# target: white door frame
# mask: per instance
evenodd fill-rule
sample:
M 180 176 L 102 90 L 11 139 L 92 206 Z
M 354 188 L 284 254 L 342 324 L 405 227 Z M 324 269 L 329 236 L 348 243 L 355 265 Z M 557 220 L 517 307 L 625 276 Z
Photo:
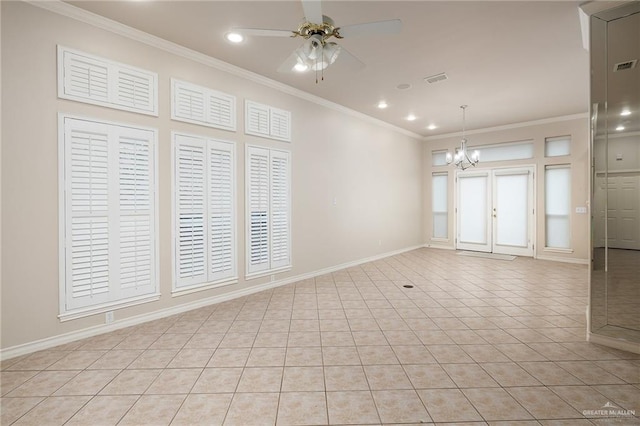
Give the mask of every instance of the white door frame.
M 454 179 L 454 242 L 455 249 L 479 251 L 526 256 L 535 258 L 536 230 L 535 208 L 537 203 L 536 178 L 535 180 L 536 168 L 535 164 L 518 166 L 477 169 L 462 171 L 460 170 L 456 171 Z M 496 252 L 495 235 L 495 225 L 493 215 L 493 206 L 495 202 L 495 198 L 493 188 L 496 172 L 498 175 L 511 174 L 523 174 L 522 173 L 530 173 L 529 187 L 528 208 L 528 225 L 529 235 L 527 247 L 514 247 L 500 246 Z M 459 195 L 459 178 L 462 174 L 463 177 L 487 176 L 487 236 L 487 245 L 460 243 L 459 228 L 459 224 L 460 216 L 458 210 L 460 204 Z

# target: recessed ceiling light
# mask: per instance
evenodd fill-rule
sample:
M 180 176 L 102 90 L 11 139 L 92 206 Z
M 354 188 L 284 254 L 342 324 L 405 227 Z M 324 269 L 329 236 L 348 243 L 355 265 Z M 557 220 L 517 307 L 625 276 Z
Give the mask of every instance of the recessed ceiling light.
M 434 124 L 431 124 L 426 128 L 430 130 L 434 130 L 438 127 Z
M 233 43 L 239 43 L 243 41 L 244 39 L 243 35 L 239 33 L 235 32 L 229 32 L 225 34 L 225 38 L 229 41 Z
M 619 131 L 621 131 L 625 129 L 626 128 L 622 125 L 620 125 L 614 130 Z
M 388 107 L 388 103 L 387 105 L 386 101 L 383 100 L 379 102 L 377 106 L 380 109 L 384 109 Z
M 631 111 L 629 109 L 625 109 L 619 114 L 622 116 L 627 116 L 631 115 Z
M 410 114 L 405 118 L 409 121 L 415 121 L 417 117 L 413 114 Z
M 411 85 L 407 83 L 403 83 L 396 86 L 398 90 L 405 90 L 410 88 L 411 86 Z

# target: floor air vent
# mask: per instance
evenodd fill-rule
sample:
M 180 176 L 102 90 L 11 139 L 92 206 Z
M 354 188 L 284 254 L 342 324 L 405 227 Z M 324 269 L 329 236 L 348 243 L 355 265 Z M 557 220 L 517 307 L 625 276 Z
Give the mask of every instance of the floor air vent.
M 612 71 L 616 72 L 635 68 L 638 60 L 636 59 L 637 60 L 632 60 L 615 64 L 614 66 L 614 70 Z

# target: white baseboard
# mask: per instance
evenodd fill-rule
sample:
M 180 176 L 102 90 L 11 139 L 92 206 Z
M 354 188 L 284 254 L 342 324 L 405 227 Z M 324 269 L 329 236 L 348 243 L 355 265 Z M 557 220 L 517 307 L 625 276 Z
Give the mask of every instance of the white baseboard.
M 543 260 L 559 262 L 575 264 L 589 265 L 591 260 L 587 259 L 575 258 L 571 258 L 551 256 L 537 256 L 536 259 L 539 260 Z
M 285 285 L 367 263 L 411 251 L 423 247 L 419 245 L 345 263 L 272 282 L 264 283 L 187 303 L 116 321 L 112 323 L 99 325 L 10 347 L 0 350 L 0 360 L 4 360 L 65 344 L 82 339 L 155 320 L 196 309 L 206 306 L 238 298 L 269 289 Z
M 588 333 L 587 338 L 589 342 L 633 353 L 640 354 L 640 343 L 635 342 L 631 342 L 627 340 L 610 337 L 592 333 Z

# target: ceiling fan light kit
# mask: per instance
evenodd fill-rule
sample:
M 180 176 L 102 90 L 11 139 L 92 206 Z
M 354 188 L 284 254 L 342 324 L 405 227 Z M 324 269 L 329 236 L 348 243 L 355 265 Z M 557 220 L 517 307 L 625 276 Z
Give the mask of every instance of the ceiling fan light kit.
M 323 71 L 331 65 L 335 63 L 338 57 L 351 57 L 352 63 L 364 65 L 343 47 L 329 40 L 332 37 L 339 39 L 346 37 L 381 34 L 393 34 L 401 32 L 402 22 L 398 19 L 358 24 L 341 27 L 337 27 L 331 18 L 322 14 L 321 2 L 317 0 L 301 0 L 305 15 L 305 19 L 298 27 L 296 31 L 284 30 L 240 28 L 232 30 L 241 36 L 252 35 L 256 36 L 291 37 L 303 37 L 306 41 L 290 55 L 278 69 L 279 72 L 303 72 L 311 70 L 316 71 L 316 83 L 318 82 L 317 71 L 321 72 L 322 80 L 324 80 Z

